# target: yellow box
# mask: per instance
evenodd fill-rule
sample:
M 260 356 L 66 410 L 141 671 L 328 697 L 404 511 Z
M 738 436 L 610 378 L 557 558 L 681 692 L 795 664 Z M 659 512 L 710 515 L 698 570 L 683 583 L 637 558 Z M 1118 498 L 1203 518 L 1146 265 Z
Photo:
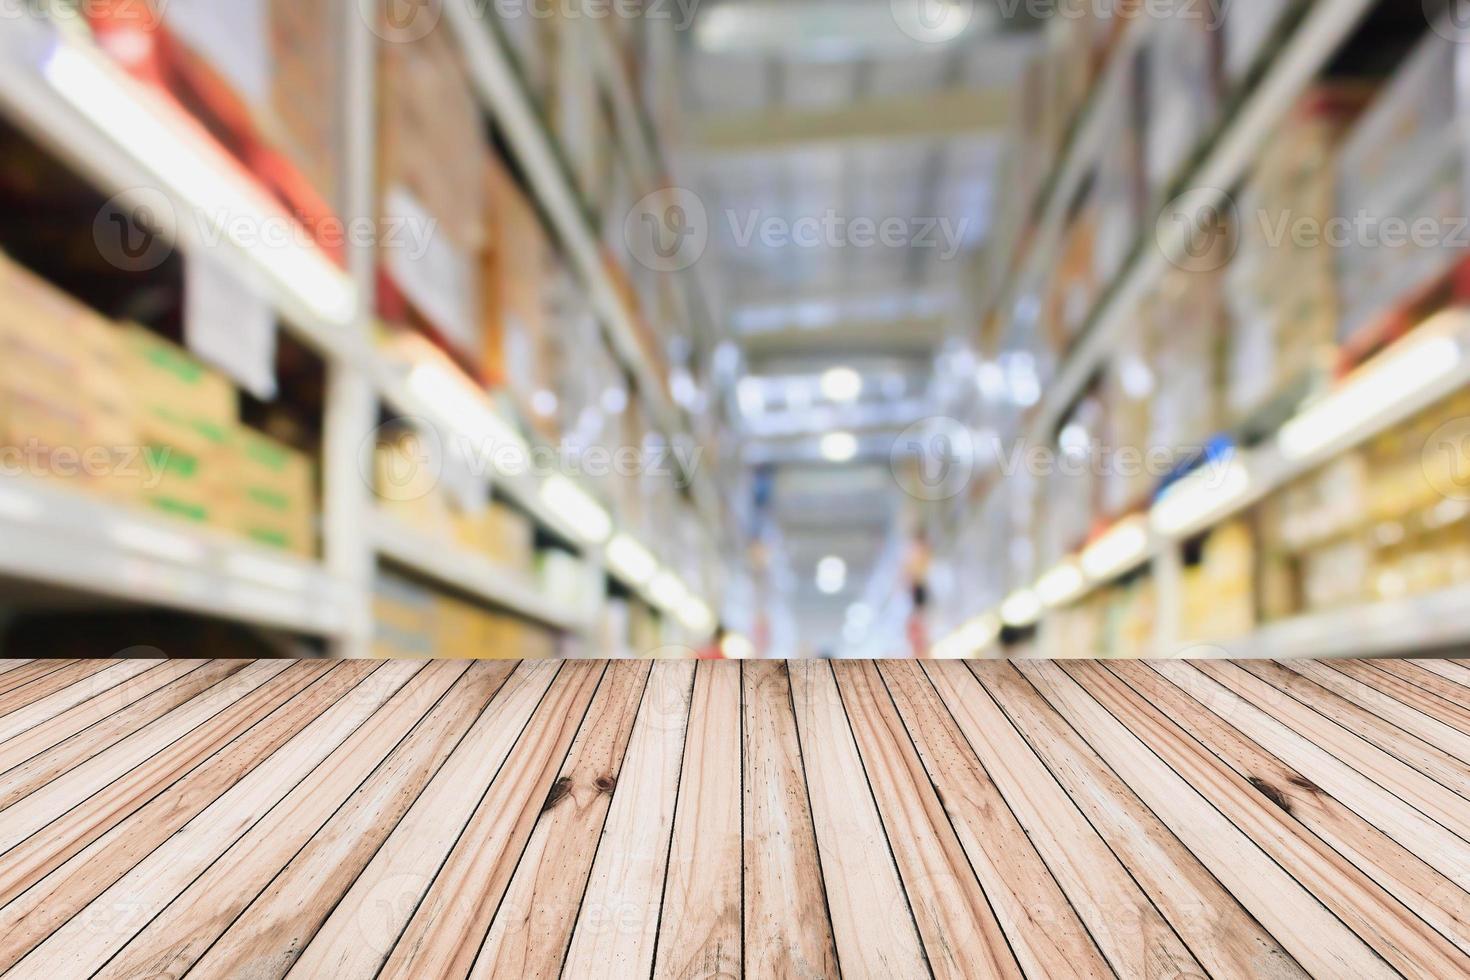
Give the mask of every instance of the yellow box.
M 130 389 L 145 407 L 162 406 L 172 414 L 224 426 L 237 424 L 239 413 L 238 392 L 231 382 L 221 374 L 205 366 L 182 348 L 137 325 L 125 325 L 121 332 L 123 352 L 122 367 Z

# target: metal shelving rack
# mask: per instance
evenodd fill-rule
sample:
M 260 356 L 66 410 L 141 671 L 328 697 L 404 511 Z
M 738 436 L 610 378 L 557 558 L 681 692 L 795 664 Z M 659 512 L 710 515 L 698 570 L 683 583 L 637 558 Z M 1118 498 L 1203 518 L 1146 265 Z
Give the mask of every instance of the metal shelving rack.
M 361 466 L 363 447 L 371 442 L 382 404 L 401 414 L 425 414 L 405 384 L 404 371 L 381 356 L 372 340 L 377 257 L 370 245 L 348 246 L 347 272 L 334 271 L 330 292 L 351 302 L 327 305 L 264 268 L 246 248 L 210 239 L 193 222 L 179 221 L 174 245 L 185 255 L 206 248 L 253 283 L 279 314 L 281 326 L 318 353 L 328 365 L 324 424 L 322 519 L 324 557 L 315 561 L 274 554 L 229 536 L 190 527 L 36 481 L 0 479 L 0 534 L 6 542 L 0 574 L 94 595 L 170 606 L 327 639 L 334 656 L 369 657 L 373 632 L 371 595 L 378 562 L 387 561 L 523 617 L 570 634 L 586 635 L 593 624 L 566 614 L 531 586 L 480 556 L 437 543 L 429 547 L 380 512 Z M 80 69 L 108 81 L 109 97 L 122 113 L 142 118 L 155 109 L 137 86 L 68 24 L 31 18 L 11 18 L 0 32 L 0 110 L 106 194 L 128 195 L 140 188 L 160 190 L 182 214 L 199 206 L 138 146 L 66 97 L 53 75 L 59 50 Z M 682 421 L 636 342 L 633 324 L 601 262 L 596 241 L 542 125 L 500 46 L 466 0 L 446 3 L 447 22 L 464 49 L 479 96 L 501 124 L 534 183 L 532 187 L 589 291 L 614 347 L 660 427 L 671 437 L 683 432 Z M 346 40 L 344 79 L 338 97 L 345 122 L 344 219 L 376 215 L 375 68 L 379 41 L 354 0 L 339 0 L 337 16 Z M 577 543 L 586 560 L 612 576 L 600 542 L 584 542 L 540 499 L 538 479 L 490 477 L 487 490 L 511 499 L 556 536 Z M 696 645 L 709 631 L 686 627 L 642 582 L 623 581 L 663 616 L 671 640 Z M 712 504 L 711 488 L 701 483 L 704 506 Z M 434 420 L 452 432 L 456 419 Z
M 1235 455 L 1236 484 L 1186 527 L 1165 533 L 1148 521 L 1146 540 L 1134 555 L 1107 575 L 1087 581 L 1057 606 L 1067 606 L 1147 564 L 1157 586 L 1160 611 L 1151 654 L 1156 656 L 1239 657 L 1372 656 L 1440 646 L 1470 640 L 1470 586 L 1426 595 L 1313 614 L 1261 627 L 1248 635 L 1222 644 L 1186 645 L 1178 635 L 1177 600 L 1181 586 L 1183 545 L 1189 538 L 1229 520 L 1281 487 L 1470 384 L 1470 316 L 1452 312 L 1435 329 L 1460 351 L 1455 367 L 1418 386 L 1307 455 L 1284 454 L 1278 438 Z M 1312 4 L 1252 89 L 1221 128 L 1183 184 L 1192 191 L 1177 212 L 1182 219 L 1157 229 L 1154 221 L 1144 223 L 1141 236 L 1160 240 L 1134 249 L 1131 260 L 1095 306 L 1078 339 L 1021 430 L 1026 444 L 1047 445 L 1067 410 L 1104 363 L 1141 298 L 1160 281 L 1188 245 L 1187 232 L 1209 208 L 1217 207 L 1241 180 L 1276 125 L 1371 9 L 1374 0 L 1322 0 Z M 1046 229 L 1059 230 L 1067 204 L 1097 146 L 1105 113 L 1095 97 L 1084 109 L 1060 163 L 1046 185 L 1039 213 L 1039 242 L 1047 241 Z M 940 641 L 946 655 L 983 655 L 996 649 L 1002 618 L 998 609 L 988 609 L 957 625 Z M 1123 60 L 1146 38 L 1147 21 L 1134 22 L 1096 88 L 1100 95 L 1114 85 Z M 1049 257 L 1036 250 L 1024 257 L 1014 281 L 1025 281 L 1025 272 Z M 1382 366 L 1382 356 L 1364 366 L 1364 376 Z M 1034 623 L 1051 612 L 1042 604 Z

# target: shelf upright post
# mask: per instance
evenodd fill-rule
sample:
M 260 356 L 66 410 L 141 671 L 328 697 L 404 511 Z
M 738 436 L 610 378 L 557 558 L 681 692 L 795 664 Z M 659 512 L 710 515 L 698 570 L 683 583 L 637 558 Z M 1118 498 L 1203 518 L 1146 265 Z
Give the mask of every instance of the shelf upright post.
M 1159 542 L 1154 552 L 1151 571 L 1155 584 L 1155 628 L 1153 656 L 1165 658 L 1177 656 L 1181 646 L 1181 625 L 1182 621 L 1184 568 L 1183 543 L 1177 540 L 1166 539 Z
M 355 597 L 349 626 L 336 641 L 331 654 L 347 659 L 370 656 L 372 627 L 370 598 L 376 559 L 370 528 L 373 509 L 371 472 L 363 466 L 376 423 L 378 404 L 373 385 L 362 367 L 334 355 L 328 366 L 323 459 L 324 487 L 324 536 L 326 563 L 331 574 L 348 585 Z M 365 20 L 359 0 L 337 0 L 337 22 L 344 33 L 344 69 L 341 87 L 336 95 L 344 113 L 342 193 L 339 205 L 348 228 L 376 227 L 375 186 L 376 130 L 375 102 L 377 35 Z M 376 248 L 356 234 L 345 235 L 348 268 L 359 295 L 358 311 L 352 326 L 364 344 L 369 343 L 374 309 Z

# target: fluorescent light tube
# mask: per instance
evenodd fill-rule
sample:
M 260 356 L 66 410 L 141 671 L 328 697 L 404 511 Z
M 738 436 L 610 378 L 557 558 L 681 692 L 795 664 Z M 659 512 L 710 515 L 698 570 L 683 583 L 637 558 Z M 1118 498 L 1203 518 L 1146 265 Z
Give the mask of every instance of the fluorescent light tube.
M 616 573 L 635 586 L 645 586 L 658 572 L 658 562 L 652 553 L 637 541 L 625 534 L 619 533 L 612 538 L 606 549 L 606 557 L 609 565 Z
M 1034 625 L 1043 613 L 1043 605 L 1039 596 L 1031 589 L 1022 589 L 1011 594 L 1003 603 L 1000 610 L 1000 617 L 1005 625 L 1019 629 Z
M 851 461 L 858 453 L 858 443 L 856 438 L 853 434 L 846 432 L 834 432 L 823 436 L 820 445 L 820 452 L 825 459 L 834 463 L 841 463 Z
M 1086 580 L 1078 566 L 1073 561 L 1065 561 L 1047 572 L 1036 582 L 1035 593 L 1048 606 L 1054 607 L 1063 605 L 1080 595 L 1086 587 Z
M 673 612 L 683 606 L 689 596 L 687 588 L 677 576 L 670 572 L 665 571 L 657 574 L 649 584 L 648 595 L 653 604 L 666 612 Z
M 698 598 L 692 596 L 678 607 L 677 616 L 683 625 L 695 634 L 706 635 L 713 627 L 713 615 L 708 605 Z
M 1147 557 L 1149 544 L 1146 523 L 1142 518 L 1134 516 L 1119 522 L 1083 550 L 1080 560 L 1083 571 L 1094 581 L 1106 581 L 1137 565 Z
M 1179 537 L 1200 530 L 1216 519 L 1228 513 L 1250 492 L 1250 477 L 1244 463 L 1237 459 L 1228 463 L 1222 473 L 1216 475 L 1208 468 L 1196 471 L 1168 490 L 1152 509 L 1150 519 L 1155 529 L 1164 536 Z
M 235 244 L 259 269 L 321 319 L 343 327 L 351 324 L 357 312 L 358 292 L 350 277 L 318 249 L 285 236 L 267 234 L 267 224 L 296 220 L 237 169 L 235 163 L 178 121 L 169 119 L 174 111 L 99 54 L 84 50 L 75 43 L 61 40 L 42 69 L 49 84 L 96 127 L 144 167 L 191 210 L 193 219 L 209 225 L 204 237 L 221 236 Z
M 1279 450 L 1287 460 L 1299 461 L 1329 450 L 1383 414 L 1410 400 L 1420 391 L 1456 371 L 1464 354 L 1456 337 L 1438 334 L 1422 340 L 1407 339 L 1400 349 L 1390 349 L 1366 365 L 1343 386 L 1284 425 L 1278 437 Z
M 721 642 L 721 652 L 726 658 L 734 660 L 752 659 L 756 652 L 753 643 L 742 634 L 728 633 Z
M 540 496 L 543 503 L 569 526 L 585 543 L 595 545 L 604 543 L 612 533 L 613 527 L 610 516 L 592 497 L 566 477 L 553 474 L 541 487 Z

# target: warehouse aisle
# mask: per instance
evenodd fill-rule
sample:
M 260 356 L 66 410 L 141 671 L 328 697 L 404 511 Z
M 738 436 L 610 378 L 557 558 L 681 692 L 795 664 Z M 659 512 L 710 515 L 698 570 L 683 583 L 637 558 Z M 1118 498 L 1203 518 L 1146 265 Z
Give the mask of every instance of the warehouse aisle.
M 273 976 L 803 976 L 1452 976 L 1470 973 L 1470 709 L 1470 667 L 1460 662 L 877 663 L 11 661 L 0 663 L 0 958 L 6 977 Z

